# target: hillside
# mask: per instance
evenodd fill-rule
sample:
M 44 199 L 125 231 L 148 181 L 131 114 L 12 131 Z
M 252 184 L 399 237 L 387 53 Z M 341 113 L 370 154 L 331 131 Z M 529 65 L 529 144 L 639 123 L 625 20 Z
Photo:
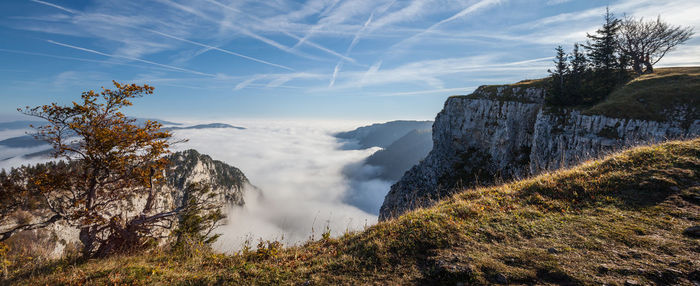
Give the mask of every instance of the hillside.
M 143 255 L 84 261 L 65 260 L 13 272 L 6 284 L 172 284 L 289 284 L 312 285 L 339 284 L 454 284 L 458 282 L 473 284 L 509 283 L 528 284 L 580 284 L 639 285 L 652 283 L 691 285 L 700 281 L 700 242 L 697 229 L 693 232 L 688 229 L 700 223 L 700 138 L 632 149 L 597 161 L 589 161 L 570 169 L 547 173 L 529 179 L 496 186 L 463 190 L 429 208 L 412 211 L 392 220 L 382 222 L 365 230 L 335 239 L 326 237 L 299 247 L 281 248 L 275 243 L 261 242 L 257 251 L 245 251 L 236 255 L 222 255 L 200 250 L 176 254 L 160 251 Z
M 382 172 L 378 175 L 381 179 L 395 182 L 400 179 L 403 174 L 414 165 L 418 163 L 429 153 L 432 148 L 431 129 L 416 129 L 403 136 L 384 149 L 378 151 L 366 159 L 365 164 L 382 167 Z
M 598 114 L 613 117 L 621 117 L 645 120 L 664 121 L 677 115 L 680 111 L 673 108 L 680 105 L 687 105 L 690 109 L 688 118 L 681 118 L 681 120 L 687 120 L 700 118 L 700 74 L 700 67 L 678 67 L 676 68 L 659 68 L 652 74 L 643 75 L 631 81 L 615 91 L 604 101 L 583 111 L 586 114 Z
M 414 121 L 398 120 L 384 123 L 378 123 L 367 126 L 360 127 L 354 130 L 345 132 L 341 132 L 334 134 L 336 138 L 355 141 L 357 146 L 347 146 L 348 149 L 364 149 L 376 146 L 379 147 L 386 148 L 394 142 L 410 132 L 419 129 L 430 129 L 433 121 Z

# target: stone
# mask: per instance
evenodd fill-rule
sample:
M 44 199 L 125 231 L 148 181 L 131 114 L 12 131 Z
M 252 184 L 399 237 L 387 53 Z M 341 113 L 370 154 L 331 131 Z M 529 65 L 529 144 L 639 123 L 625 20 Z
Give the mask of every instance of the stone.
M 500 273 L 499 273 L 494 277 L 496 282 L 500 284 L 506 284 L 508 283 L 508 279 L 507 278 L 504 274 Z
M 695 238 L 700 238 L 700 225 L 696 225 L 698 226 L 694 226 L 686 228 L 683 232 L 684 235 Z
M 624 285 L 626 286 L 630 286 L 641 285 L 637 280 L 629 279 L 624 282 Z
M 561 252 L 557 249 L 552 247 L 553 248 L 548 248 L 548 253 L 552 254 L 556 254 Z

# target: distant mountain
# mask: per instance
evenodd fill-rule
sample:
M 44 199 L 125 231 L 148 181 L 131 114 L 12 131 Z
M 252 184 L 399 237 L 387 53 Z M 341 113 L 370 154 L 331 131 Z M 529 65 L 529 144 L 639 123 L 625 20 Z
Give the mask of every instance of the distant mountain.
M 405 172 L 425 158 L 432 148 L 433 144 L 432 139 L 432 133 L 430 129 L 417 129 L 411 131 L 388 146 L 384 149 L 378 151 L 369 157 L 365 162 L 365 164 L 382 167 L 378 177 L 384 180 L 395 182 L 399 180 Z
M 432 121 L 405 121 L 394 121 L 383 123 L 379 123 L 368 126 L 361 127 L 351 131 L 337 133 L 334 135 L 336 138 L 357 141 L 358 146 L 352 146 L 351 142 L 345 146 L 348 149 L 364 149 L 376 146 L 379 147 L 386 148 L 400 138 L 404 136 L 413 130 L 428 129 L 432 128 Z
M 151 118 L 136 118 L 136 122 L 141 125 L 145 124 L 146 121 L 156 121 L 164 125 L 174 125 L 179 126 L 184 124 L 180 123 L 169 121 Z
M 25 129 L 29 129 L 31 124 L 36 126 L 45 123 L 42 121 L 11 121 L 9 122 L 0 122 L 0 131 L 9 130 Z
M 26 129 L 30 129 L 30 125 L 39 126 L 46 124 L 46 121 L 30 120 L 20 120 L 18 121 L 0 122 L 0 131 L 11 130 Z M 162 120 L 149 118 L 136 118 L 136 122 L 142 126 L 147 120 L 156 121 L 164 125 L 174 125 L 178 126 L 183 124 L 169 121 Z
M 222 123 L 211 123 L 207 124 L 202 124 L 184 127 L 168 127 L 163 129 L 170 130 L 177 130 L 194 129 L 198 129 L 219 128 L 229 128 L 243 130 L 247 129 L 245 128 Z
M 35 139 L 32 135 L 23 135 L 21 136 L 13 137 L 6 139 L 0 141 L 0 146 L 11 148 L 26 148 L 35 147 L 48 144 L 44 141 Z M 198 129 L 223 128 L 229 128 L 241 130 L 245 130 L 247 128 L 221 123 L 209 123 L 183 127 L 177 126 L 162 128 L 165 130 L 173 131 L 177 130 Z M 37 121 L 15 121 L 11 122 L 0 123 L 0 130 L 4 130 L 1 128 L 18 129 L 28 128 L 30 124 L 34 124 L 35 126 L 45 124 L 45 122 Z M 26 158 L 34 158 L 48 156 L 53 149 L 48 149 L 22 155 Z M 165 125 L 183 125 L 178 123 L 154 119 L 137 119 L 137 123 L 143 124 L 148 120 L 154 120 Z M 4 156 L 0 156 L 0 160 L 5 160 L 10 159 L 13 157 L 5 158 Z
M 354 130 L 335 134 L 344 144 L 343 149 L 363 149 L 373 147 L 383 147 L 361 163 L 347 165 L 343 170 L 343 174 L 349 182 L 349 188 L 344 197 L 343 201 L 370 213 L 378 214 L 380 206 L 379 202 L 389 190 L 391 185 L 400 179 L 406 171 L 421 161 L 432 149 L 432 121 L 393 121 L 358 128 Z
M 46 142 L 39 140 L 35 139 L 32 135 L 25 135 L 9 138 L 4 140 L 0 140 L 0 146 L 3 146 L 11 148 L 25 148 L 34 147 L 47 144 Z

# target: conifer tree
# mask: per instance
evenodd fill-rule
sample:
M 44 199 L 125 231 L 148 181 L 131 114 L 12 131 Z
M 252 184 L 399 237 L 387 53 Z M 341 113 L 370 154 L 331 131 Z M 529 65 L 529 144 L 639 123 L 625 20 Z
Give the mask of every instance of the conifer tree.
M 576 43 L 570 56 L 570 63 L 571 67 L 569 76 L 567 78 L 567 89 L 569 93 L 569 100 L 571 105 L 576 105 L 581 104 L 586 93 L 588 92 L 586 86 L 587 86 L 586 79 L 589 75 L 590 71 L 588 60 L 585 55 L 581 50 L 581 46 L 577 43 Z
M 613 91 L 616 85 L 622 81 L 620 77 L 625 68 L 626 63 L 620 60 L 618 46 L 617 34 L 620 28 L 621 21 L 618 19 L 606 7 L 606 12 L 604 16 L 605 21 L 602 27 L 596 31 L 593 35 L 587 34 L 589 41 L 583 46 L 587 51 L 591 65 L 594 70 L 591 87 L 588 95 L 584 100 L 585 103 L 594 103 L 600 101 Z
M 553 104 L 560 105 L 565 105 L 567 102 L 567 92 L 565 84 L 565 80 L 569 73 L 569 67 L 568 58 L 562 46 L 559 46 L 555 49 L 557 54 L 554 61 L 555 65 L 555 71 L 549 70 L 548 71 L 551 75 L 551 84 L 550 93 L 548 97 L 548 101 Z
M 618 58 L 617 54 L 618 48 L 617 33 L 620 28 L 621 21 L 615 18 L 614 14 L 609 11 L 609 8 L 606 8 L 606 13 L 604 16 L 605 22 L 601 28 L 597 30 L 595 34 L 587 34 L 589 41 L 584 46 L 588 51 L 588 55 L 593 66 L 598 70 L 608 72 L 618 69 Z

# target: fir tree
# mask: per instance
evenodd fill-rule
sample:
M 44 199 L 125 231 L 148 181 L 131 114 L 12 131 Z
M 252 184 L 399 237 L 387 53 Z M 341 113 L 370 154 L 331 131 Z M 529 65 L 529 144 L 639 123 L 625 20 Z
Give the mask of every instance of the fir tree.
M 565 80 L 569 73 L 569 67 L 568 58 L 562 46 L 559 46 L 555 49 L 557 54 L 554 61 L 555 65 L 555 71 L 549 70 L 548 71 L 551 75 L 551 86 L 549 95 L 547 100 L 552 104 L 559 105 L 565 105 L 567 102 L 567 91 L 565 85 Z
M 592 78 L 591 88 L 588 91 L 588 95 L 583 99 L 584 103 L 592 104 L 602 100 L 613 91 L 617 84 L 621 82 L 620 73 L 625 69 L 622 65 L 619 57 L 617 35 L 620 28 L 621 21 L 615 18 L 613 14 L 607 8 L 604 17 L 605 21 L 602 27 L 596 31 L 593 35 L 587 34 L 589 40 L 584 47 L 587 51 L 590 62 L 594 71 Z
M 617 54 L 618 48 L 617 33 L 620 28 L 621 21 L 615 18 L 613 14 L 606 7 L 605 22 L 601 28 L 597 30 L 595 34 L 587 34 L 589 41 L 584 46 L 588 51 L 588 55 L 592 64 L 597 70 L 611 72 L 617 69 L 618 65 L 618 58 Z

